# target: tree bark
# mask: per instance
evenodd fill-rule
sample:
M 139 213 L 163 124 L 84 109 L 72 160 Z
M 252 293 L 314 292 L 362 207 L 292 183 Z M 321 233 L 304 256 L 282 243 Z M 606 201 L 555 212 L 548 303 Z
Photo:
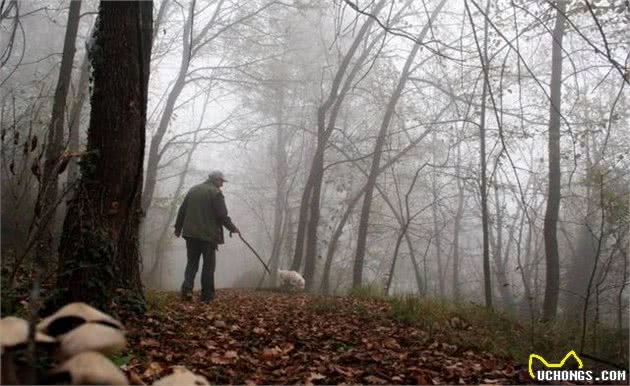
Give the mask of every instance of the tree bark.
M 145 134 L 147 91 L 152 30 L 152 2 L 119 1 L 115 2 L 104 1 L 100 3 L 98 28 L 95 32 L 96 50 L 90 51 L 90 59 L 93 67 L 94 87 L 91 99 L 92 107 L 88 132 L 87 154 L 82 163 L 82 173 L 75 196 L 70 202 L 64 225 L 60 248 L 60 261 L 57 284 L 60 304 L 75 301 L 84 301 L 107 311 L 114 300 L 119 305 L 134 306 L 136 311 L 144 310 L 138 244 L 138 233 L 140 216 Z
M 564 24 L 564 13 L 566 9 L 566 0 L 558 0 L 557 5 L 557 12 L 554 30 L 552 36 L 552 67 L 550 91 L 550 110 L 548 146 L 549 168 L 549 180 L 546 209 L 544 223 L 544 231 L 546 266 L 545 291 L 543 305 L 543 320 L 552 320 L 556 318 L 559 292 L 560 273 L 557 234 L 557 227 L 561 195 L 560 146 L 561 84 L 562 78 L 562 43 L 565 29 Z
M 63 52 L 60 70 L 54 98 L 51 121 L 48 130 L 45 160 L 37 202 L 35 215 L 37 218 L 39 238 L 38 246 L 36 250 L 37 259 L 42 263 L 47 265 L 50 260 L 54 245 L 53 231 L 56 215 L 56 204 L 58 193 L 58 175 L 63 172 L 64 130 L 66 100 L 70 84 L 75 52 L 75 43 L 80 17 L 81 1 L 70 1 L 67 27 L 65 34 Z
M 69 147 L 70 151 L 75 153 L 79 151 L 80 147 L 81 114 L 88 92 L 89 69 L 90 65 L 87 53 L 81 66 L 81 73 L 77 87 L 77 91 L 71 111 Z M 79 174 L 78 161 L 73 156 L 68 165 L 68 175 L 67 180 L 69 185 L 73 184 L 78 180 Z

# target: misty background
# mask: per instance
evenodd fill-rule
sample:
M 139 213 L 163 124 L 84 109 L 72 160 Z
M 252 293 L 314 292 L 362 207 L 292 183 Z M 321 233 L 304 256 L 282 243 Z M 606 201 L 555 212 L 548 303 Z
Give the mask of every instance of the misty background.
M 545 238 L 545 221 L 549 198 L 549 134 L 555 120 L 559 129 L 560 190 L 557 235 L 559 313 L 568 317 L 588 311 L 593 320 L 618 327 L 627 326 L 630 180 L 628 78 L 630 10 L 624 1 L 353 1 L 166 1 L 155 1 L 148 104 L 141 240 L 143 283 L 150 288 L 179 290 L 186 261 L 185 241 L 173 236 L 174 216 L 189 187 L 204 181 L 211 170 L 221 169 L 228 180 L 223 189 L 230 215 L 246 239 L 276 268 L 297 270 L 305 274 L 308 291 L 339 294 L 358 284 L 386 288 L 388 293 L 409 293 L 482 304 L 492 298 L 497 307 L 525 317 L 538 317 L 545 298 L 548 257 Z M 2 65 L 0 71 L 2 114 L 2 251 L 18 250 L 27 237 L 37 194 L 32 164 L 38 152 L 21 152 L 24 140 L 40 136 L 35 148 L 43 148 L 61 58 L 68 15 L 68 1 L 21 2 L 1 17 Z M 85 142 L 89 115 L 90 69 L 86 62 L 86 49 L 98 49 L 91 38 L 99 3 L 83 1 L 66 114 L 78 137 L 78 148 L 72 148 L 70 135 L 65 139 L 68 151 L 80 151 Z M 236 236 L 218 249 L 216 287 L 258 287 L 264 268 Z M 561 32 L 560 75 L 551 54 Z M 308 190 L 310 174 L 321 176 L 321 186 Z M 554 82 L 562 92 L 555 104 L 551 104 Z M 3 266 L 10 270 L 12 261 L 3 253 Z M 71 179 L 72 165 L 61 181 Z M 306 239 L 299 241 L 300 223 Z M 373 199 L 366 203 L 366 188 Z

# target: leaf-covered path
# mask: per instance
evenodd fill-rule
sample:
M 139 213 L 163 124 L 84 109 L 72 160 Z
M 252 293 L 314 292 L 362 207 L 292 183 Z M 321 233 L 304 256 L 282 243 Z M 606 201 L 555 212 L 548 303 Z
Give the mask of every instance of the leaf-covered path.
M 126 368 L 133 381 L 148 383 L 171 372 L 170 366 L 182 365 L 204 376 L 213 384 L 291 384 L 300 383 L 327 384 L 350 383 L 377 384 L 531 383 L 526 370 L 512 362 L 494 357 L 488 353 L 477 352 L 440 341 L 439 336 L 389 318 L 389 306 L 385 303 L 348 297 L 331 298 L 240 290 L 219 290 L 213 304 L 204 305 L 196 301 L 183 302 L 174 293 L 164 297 L 158 307 L 149 311 L 143 318 L 128 321 L 129 336 L 132 358 Z

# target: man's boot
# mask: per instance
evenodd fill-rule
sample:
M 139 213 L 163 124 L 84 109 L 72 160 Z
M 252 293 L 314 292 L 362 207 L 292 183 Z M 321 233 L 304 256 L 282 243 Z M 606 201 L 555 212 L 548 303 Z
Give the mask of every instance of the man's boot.
M 186 288 L 182 287 L 181 292 L 181 299 L 185 301 L 189 301 L 192 300 L 192 291 Z

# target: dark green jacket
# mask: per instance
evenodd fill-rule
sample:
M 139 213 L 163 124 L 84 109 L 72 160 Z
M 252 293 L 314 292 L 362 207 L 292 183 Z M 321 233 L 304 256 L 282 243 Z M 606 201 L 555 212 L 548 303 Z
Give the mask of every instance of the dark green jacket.
M 216 245 L 224 243 L 223 227 L 225 227 L 231 232 L 235 232 L 237 228 L 233 224 L 228 214 L 223 195 L 219 188 L 209 180 L 192 187 L 188 192 L 182 204 L 179 209 L 175 225 L 175 230 L 177 233 L 181 232 L 184 238 L 192 238 L 211 242 Z

